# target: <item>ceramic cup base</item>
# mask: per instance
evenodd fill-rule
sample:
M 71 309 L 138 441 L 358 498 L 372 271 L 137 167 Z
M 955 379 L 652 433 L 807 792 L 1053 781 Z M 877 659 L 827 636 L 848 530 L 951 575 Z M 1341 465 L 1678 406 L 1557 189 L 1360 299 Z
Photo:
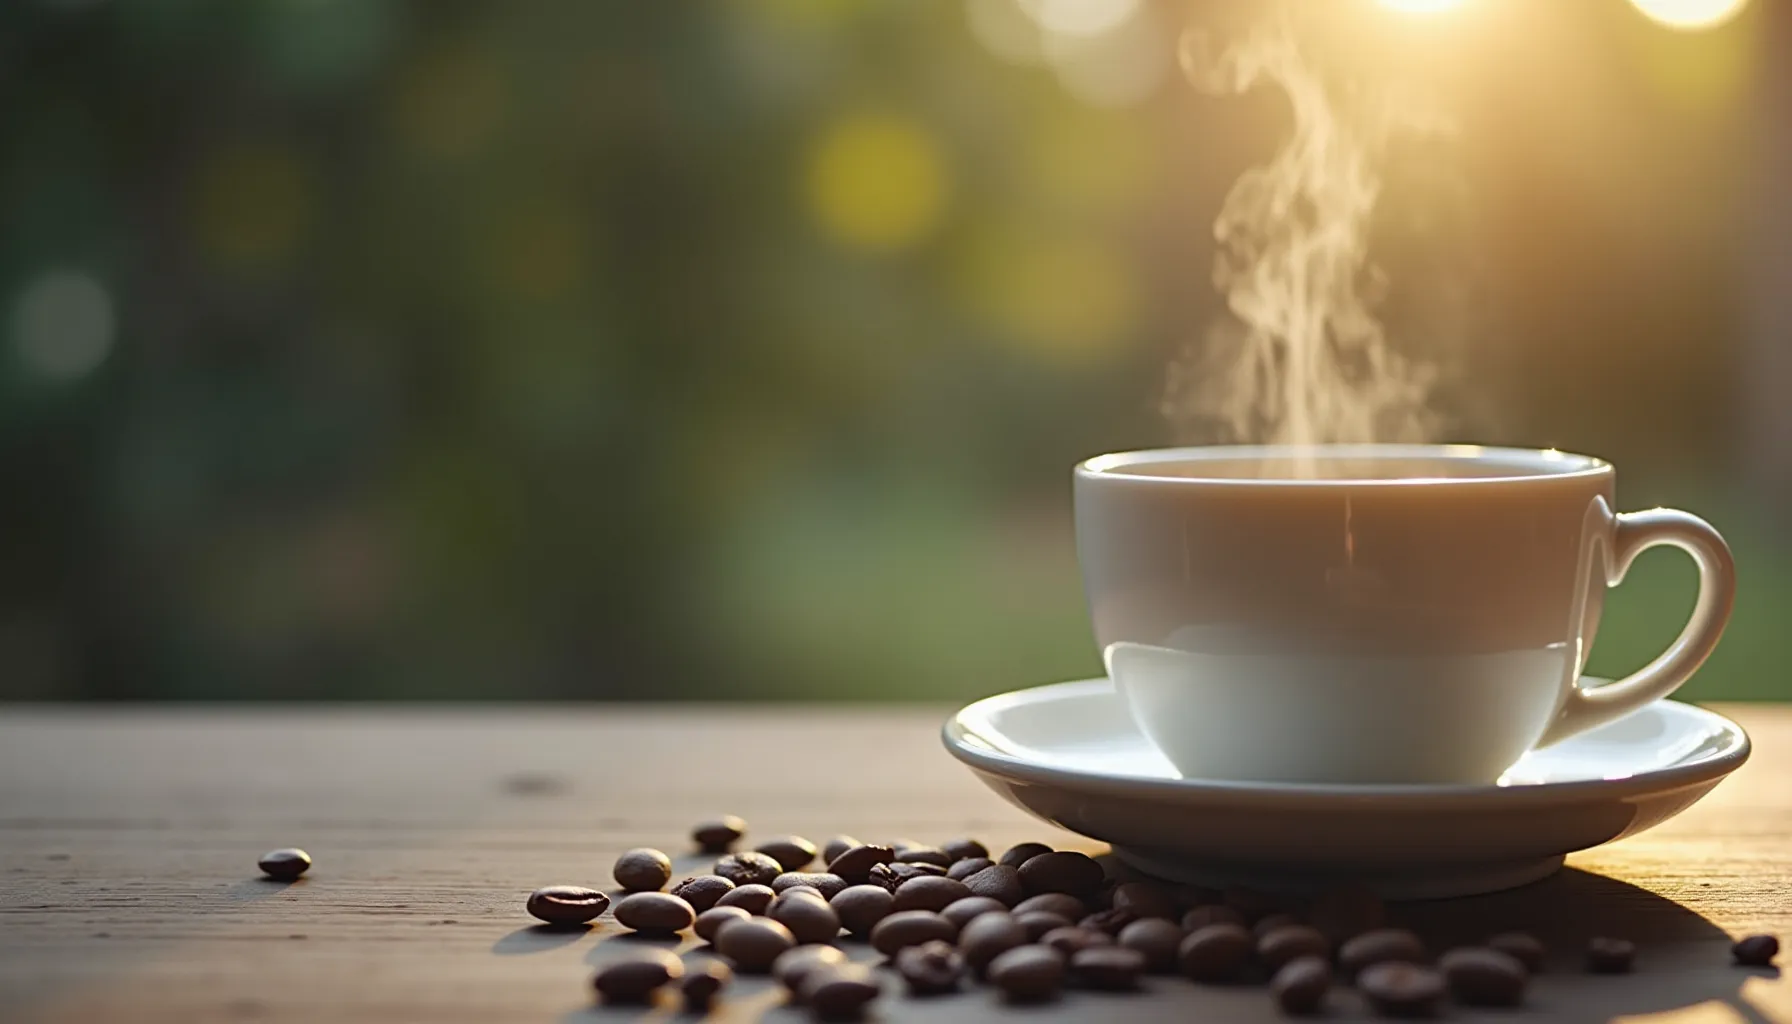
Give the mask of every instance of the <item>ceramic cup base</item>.
M 1115 845 L 1112 852 L 1126 864 L 1158 879 L 1217 888 L 1239 886 L 1266 891 L 1313 895 L 1345 885 L 1363 885 L 1387 900 L 1402 901 L 1463 897 L 1506 890 L 1544 879 L 1562 867 L 1565 858 L 1557 856 L 1482 864 L 1408 865 L 1396 868 L 1378 867 L 1362 871 L 1348 870 L 1317 872 L 1309 865 L 1261 863 L 1232 865 L 1188 859 L 1173 852 Z

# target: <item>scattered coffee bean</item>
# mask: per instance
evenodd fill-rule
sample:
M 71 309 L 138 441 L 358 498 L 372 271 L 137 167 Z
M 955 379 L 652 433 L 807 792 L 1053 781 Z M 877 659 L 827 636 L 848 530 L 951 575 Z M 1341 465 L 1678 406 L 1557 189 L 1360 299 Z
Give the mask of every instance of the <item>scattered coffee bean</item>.
M 1258 919 L 1251 927 L 1254 936 L 1260 939 L 1265 935 L 1279 928 L 1290 925 L 1297 925 L 1302 923 L 1297 915 L 1285 912 L 1277 912 Z
M 984 844 L 974 839 L 966 838 L 959 838 L 942 843 L 940 848 L 951 858 L 954 863 L 969 859 L 989 859 L 989 851 Z
M 844 879 L 851 885 L 864 884 L 868 881 L 871 868 L 878 864 L 887 864 L 894 860 L 895 853 L 891 847 L 875 845 L 860 845 L 841 854 L 829 863 L 827 871 Z
M 787 886 L 781 891 L 775 890 L 780 898 L 786 896 L 804 896 L 817 899 L 825 899 L 820 890 L 811 885 L 805 884 L 793 884 Z M 775 898 L 772 905 L 778 903 Z
M 1025 894 L 1017 869 L 1010 866 L 996 865 L 973 874 L 963 880 L 968 889 L 975 895 L 991 897 L 1018 911 Z M 1079 908 L 1074 915 L 1066 914 L 1067 917 L 1080 917 L 1084 911 Z
M 893 892 L 903 883 L 912 878 L 923 877 L 945 877 L 946 871 L 936 865 L 923 863 L 894 863 L 874 865 L 868 873 L 867 882 L 887 888 Z
M 1024 863 L 1034 857 L 1054 851 L 1051 847 L 1041 843 L 1033 842 L 1027 842 L 1015 846 L 1006 851 L 996 862 L 1001 865 L 1018 869 Z
M 1606 937 L 1597 937 L 1589 941 L 1586 953 L 1586 967 L 1590 973 L 1609 974 L 1629 973 L 1633 969 L 1636 950 L 1634 943 L 1628 940 Z
M 714 907 L 721 898 L 735 888 L 734 883 L 718 875 L 704 875 L 683 879 L 670 889 L 671 894 L 682 898 L 699 913 L 703 912 Z
M 296 848 L 284 848 L 270 851 L 262 855 L 258 862 L 258 867 L 267 877 L 281 881 L 291 881 L 296 879 L 307 871 L 312 865 L 312 859 L 306 851 Z
M 825 873 L 809 873 L 792 871 L 779 876 L 770 884 L 774 892 L 781 893 L 795 886 L 806 886 L 813 889 L 826 899 L 830 899 L 848 887 L 845 880 L 836 875 Z
M 947 877 L 962 881 L 975 874 L 993 865 L 993 861 L 985 857 L 974 857 L 956 861 L 947 871 Z
M 1074 921 L 1080 921 L 1090 911 L 1085 903 L 1077 897 L 1061 893 L 1050 893 L 1027 898 L 1014 905 L 1013 909 L 1016 914 L 1034 911 L 1043 911 L 1060 915 Z
M 712 1006 L 717 996 L 732 980 L 733 973 L 727 965 L 711 958 L 687 970 L 679 986 L 686 1013 L 706 1013 Z
M 1196 981 L 1208 983 L 1226 983 L 1238 980 L 1251 959 L 1255 941 L 1243 925 L 1235 923 L 1208 924 L 1183 938 L 1178 950 L 1178 962 L 1183 974 Z
M 654 992 L 669 983 L 682 977 L 685 967 L 680 959 L 666 950 L 647 948 L 634 951 L 627 957 L 605 964 L 598 968 L 593 978 L 593 985 L 599 997 L 606 1002 L 635 1004 L 649 1002 Z
M 1008 950 L 1028 944 L 1026 928 L 1005 912 L 994 914 L 987 914 L 973 919 L 958 935 L 958 949 L 966 965 L 974 972 L 981 974 L 991 961 Z
M 1030 942 L 1038 943 L 1044 935 L 1059 928 L 1071 928 L 1075 923 L 1061 915 L 1045 911 L 1014 912 L 1015 919 L 1027 928 Z
M 896 853 L 896 863 L 903 864 L 930 865 L 940 868 L 942 873 L 954 863 L 953 858 L 942 850 L 930 847 L 910 847 Z
M 1067 957 L 1081 950 L 1099 945 L 1112 945 L 1115 939 L 1103 932 L 1076 926 L 1053 929 L 1041 937 L 1038 944 L 1052 949 Z
M 831 838 L 823 845 L 821 857 L 824 864 L 830 864 L 842 854 L 853 848 L 864 845 L 861 841 L 853 837 L 845 835 L 838 835 Z
M 706 942 L 714 943 L 721 928 L 730 922 L 749 919 L 753 916 L 746 909 L 736 906 L 717 906 L 704 911 L 697 916 L 693 928 L 694 933 Z
M 769 918 L 786 926 L 799 944 L 830 943 L 839 935 L 840 921 L 834 909 L 824 900 L 818 897 L 808 898 L 795 897 L 788 893 L 773 902 L 766 913 Z
M 895 911 L 918 910 L 940 911 L 952 903 L 973 895 L 965 883 L 942 877 L 923 876 L 909 879 L 901 884 L 894 892 L 894 907 Z
M 1112 936 L 1116 935 L 1127 925 L 1138 919 L 1131 911 L 1123 908 L 1106 910 L 1085 916 L 1077 923 L 1082 927 L 1102 932 Z
M 660 890 L 670 878 L 672 869 L 670 858 L 661 851 L 645 848 L 637 848 L 626 852 L 617 859 L 613 868 L 613 876 L 618 885 L 629 892 L 647 892 Z
M 1146 918 L 1160 918 L 1174 921 L 1177 917 L 1175 904 L 1169 892 L 1161 886 L 1147 882 L 1128 882 L 1116 886 L 1110 897 L 1110 908 L 1130 912 L 1135 920 Z
M 767 885 L 757 884 L 737 885 L 737 886 L 724 894 L 716 901 L 715 906 L 722 907 L 732 906 L 742 908 L 754 915 L 763 915 L 777 894 Z
M 1448 951 L 1440 958 L 1438 968 L 1442 974 L 1453 998 L 1464 1005 L 1491 1007 L 1516 1006 L 1521 1002 L 1528 979 L 1528 972 L 1521 962 L 1508 954 L 1489 948 L 1465 947 Z
M 787 990 L 789 1000 L 800 1005 L 803 999 L 802 983 L 810 972 L 819 968 L 834 966 L 847 962 L 847 956 L 836 947 L 824 945 L 806 945 L 781 953 L 772 964 L 770 971 L 775 981 Z
M 950 943 L 935 940 L 902 949 L 896 955 L 895 966 L 913 996 L 930 996 L 956 992 L 965 970 L 964 960 Z
M 1776 936 L 1769 934 L 1758 934 L 1748 936 L 1734 943 L 1731 950 L 1734 961 L 1738 966 L 1769 967 L 1779 952 L 1779 941 Z
M 862 938 L 868 937 L 875 926 L 892 912 L 894 896 L 882 887 L 868 884 L 848 887 L 835 896 L 830 902 L 843 927 L 855 937 Z
M 929 941 L 955 941 L 958 931 L 951 922 L 935 912 L 923 910 L 908 910 L 889 914 L 877 923 L 870 932 L 870 942 L 875 950 L 887 957 L 894 956 L 899 950 Z
M 1072 955 L 1069 962 L 1071 973 L 1084 987 L 1101 991 L 1129 991 L 1137 988 L 1140 976 L 1145 971 L 1146 959 L 1140 951 L 1116 945 L 1088 947 Z
M 1272 994 L 1280 1010 L 1286 1015 L 1299 1016 L 1315 1014 L 1321 1010 L 1332 981 L 1331 968 L 1324 958 L 1310 956 L 1295 959 L 1282 966 L 1274 975 L 1271 982 Z
M 1138 951 L 1144 958 L 1146 972 L 1156 974 L 1172 973 L 1176 968 L 1178 949 L 1185 933 L 1175 922 L 1150 916 L 1132 923 L 1121 930 L 1117 938 L 1118 945 Z
M 808 973 L 802 984 L 803 999 L 810 1007 L 816 1019 L 823 1021 L 848 1021 L 861 1019 L 867 1006 L 879 995 L 881 987 L 877 976 L 869 967 L 848 963 L 819 968 Z
M 713 854 L 726 853 L 745 833 L 748 824 L 742 819 L 731 815 L 725 815 L 720 818 L 698 824 L 692 831 L 692 838 L 702 852 Z
M 583 924 L 601 915 L 610 905 L 611 900 L 606 894 L 598 890 L 577 886 L 549 886 L 534 891 L 527 899 L 526 908 L 528 913 L 549 924 L 562 925 Z
M 797 946 L 795 938 L 782 923 L 762 917 L 755 917 L 730 923 L 717 932 L 715 943 L 717 951 L 731 962 L 736 970 L 750 974 L 762 974 L 768 971 L 775 960 L 784 952 Z
M 1319 896 L 1308 909 L 1306 922 L 1321 931 L 1336 947 L 1362 933 L 1381 928 L 1385 921 L 1385 904 L 1378 894 L 1365 887 L 1353 885 L 1334 889 Z
M 1271 914 L 1284 909 L 1283 901 L 1274 895 L 1246 887 L 1232 886 L 1221 891 L 1221 904 L 1237 909 L 1249 924 Z
M 1446 988 L 1444 979 L 1435 969 L 1408 962 L 1384 961 L 1365 968 L 1356 980 L 1357 988 L 1374 1010 L 1384 1016 L 1409 1018 L 1434 1016 L 1437 1012 Z
M 1504 953 L 1517 959 L 1530 973 L 1535 974 L 1542 970 L 1546 956 L 1546 950 L 1541 941 L 1531 934 L 1523 932 L 1507 932 L 1492 936 L 1486 943 L 1487 947 Z
M 649 935 L 670 935 L 692 926 L 696 916 L 692 906 L 677 896 L 657 891 L 633 893 L 624 897 L 615 904 L 614 916 L 617 922 L 627 928 Z
M 1234 908 L 1219 904 L 1205 904 L 1192 908 L 1183 916 L 1180 922 L 1185 931 L 1192 932 L 1213 924 L 1234 924 L 1245 927 L 1246 922 L 1242 914 Z
M 1097 890 L 1104 879 L 1101 865 L 1085 854 L 1073 851 L 1056 851 L 1035 856 L 1021 865 L 1018 870 L 1023 887 L 1028 894 L 1057 893 L 1084 894 Z
M 1291 961 L 1307 956 L 1313 956 L 1330 959 L 1331 943 L 1316 929 L 1306 925 L 1288 924 L 1268 931 L 1256 939 L 1256 956 L 1272 973 Z
M 814 844 L 799 836 L 792 835 L 771 840 L 757 846 L 755 851 L 771 857 L 779 863 L 783 871 L 790 872 L 798 871 L 811 863 L 818 856 Z
M 718 860 L 715 866 L 714 873 L 727 879 L 737 886 L 756 884 L 769 886 L 783 871 L 779 862 L 767 855 L 756 852 L 742 852 L 727 855 Z
M 970 896 L 955 901 L 944 908 L 940 913 L 959 928 L 962 934 L 963 927 L 977 917 L 990 913 L 1008 914 L 1008 908 L 998 901 L 988 897 Z
M 1422 964 L 1430 960 L 1422 941 L 1412 932 L 1404 929 L 1382 928 L 1363 933 L 1345 942 L 1338 950 L 1338 965 L 1346 977 L 1353 978 L 1366 968 L 1379 963 L 1396 962 Z
M 991 962 L 986 971 L 987 979 L 999 989 L 1008 1001 L 1016 1003 L 1030 1003 L 1048 1001 L 1057 997 L 1061 989 L 1065 972 L 1065 958 L 1054 950 L 1040 945 L 1027 945 L 1008 950 Z

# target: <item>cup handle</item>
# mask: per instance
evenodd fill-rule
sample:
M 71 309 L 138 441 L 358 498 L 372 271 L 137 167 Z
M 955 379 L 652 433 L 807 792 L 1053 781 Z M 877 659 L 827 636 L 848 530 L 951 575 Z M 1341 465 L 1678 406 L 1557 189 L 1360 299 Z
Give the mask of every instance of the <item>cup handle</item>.
M 1537 746 L 1548 745 L 1622 716 L 1677 689 L 1699 668 L 1715 647 L 1725 627 L 1734 603 L 1735 575 L 1732 554 L 1720 534 L 1705 521 L 1684 511 L 1660 508 L 1616 515 L 1607 586 L 1617 586 L 1638 554 L 1658 545 L 1671 545 L 1686 551 L 1696 563 L 1700 574 L 1698 597 L 1690 618 L 1675 641 L 1649 664 L 1623 679 L 1591 688 L 1571 686 L 1560 712 Z

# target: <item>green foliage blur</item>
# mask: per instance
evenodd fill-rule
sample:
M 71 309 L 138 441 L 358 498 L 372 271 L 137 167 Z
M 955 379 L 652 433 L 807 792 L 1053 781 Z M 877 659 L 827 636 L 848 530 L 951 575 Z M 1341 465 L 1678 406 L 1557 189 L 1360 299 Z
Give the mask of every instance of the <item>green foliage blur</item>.
M 1082 456 L 1173 441 L 1157 407 L 1167 361 L 1222 310 L 1209 282 L 1213 212 L 1239 171 L 1269 154 L 1288 118 L 1274 97 L 1204 98 L 1181 82 L 1174 54 L 1183 27 L 1226 33 L 1254 9 L 1243 1 L 1132 4 L 1121 50 L 1059 48 L 1012 0 L 503 0 L 10 0 L 0 23 L 0 699 L 958 699 L 1098 671 L 1071 549 L 1068 467 Z M 1792 565 L 1744 481 L 1730 409 L 1740 365 L 1738 142 L 1747 136 L 1755 15 L 1702 37 L 1667 34 L 1624 6 L 1514 2 L 1525 29 L 1412 23 L 1367 1 L 1338 0 L 1359 33 L 1321 32 L 1318 45 L 1371 50 L 1450 102 L 1461 128 L 1425 174 L 1391 166 L 1376 253 L 1389 272 L 1389 325 L 1452 370 L 1444 396 L 1463 439 L 1593 450 L 1619 461 L 1623 504 L 1661 500 L 1707 514 L 1736 539 L 1745 581 L 1735 628 L 1694 696 L 1782 696 Z M 1616 672 L 1662 647 L 1691 598 L 1691 571 L 1651 557 L 1614 603 L 1595 665 Z

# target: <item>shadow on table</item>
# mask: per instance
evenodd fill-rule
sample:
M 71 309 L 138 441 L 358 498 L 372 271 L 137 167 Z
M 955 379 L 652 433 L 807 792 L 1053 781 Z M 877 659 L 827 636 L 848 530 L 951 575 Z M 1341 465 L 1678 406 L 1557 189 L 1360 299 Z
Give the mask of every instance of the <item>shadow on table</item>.
M 590 925 L 560 925 L 538 924 L 519 928 L 499 938 L 491 947 L 491 953 L 502 956 L 524 955 L 558 949 L 575 942 L 595 931 Z
M 280 880 L 267 877 L 257 877 L 242 880 L 229 885 L 221 894 L 226 901 L 233 903 L 243 903 L 256 901 L 280 894 L 295 886 L 302 887 L 307 884 L 307 879 Z

